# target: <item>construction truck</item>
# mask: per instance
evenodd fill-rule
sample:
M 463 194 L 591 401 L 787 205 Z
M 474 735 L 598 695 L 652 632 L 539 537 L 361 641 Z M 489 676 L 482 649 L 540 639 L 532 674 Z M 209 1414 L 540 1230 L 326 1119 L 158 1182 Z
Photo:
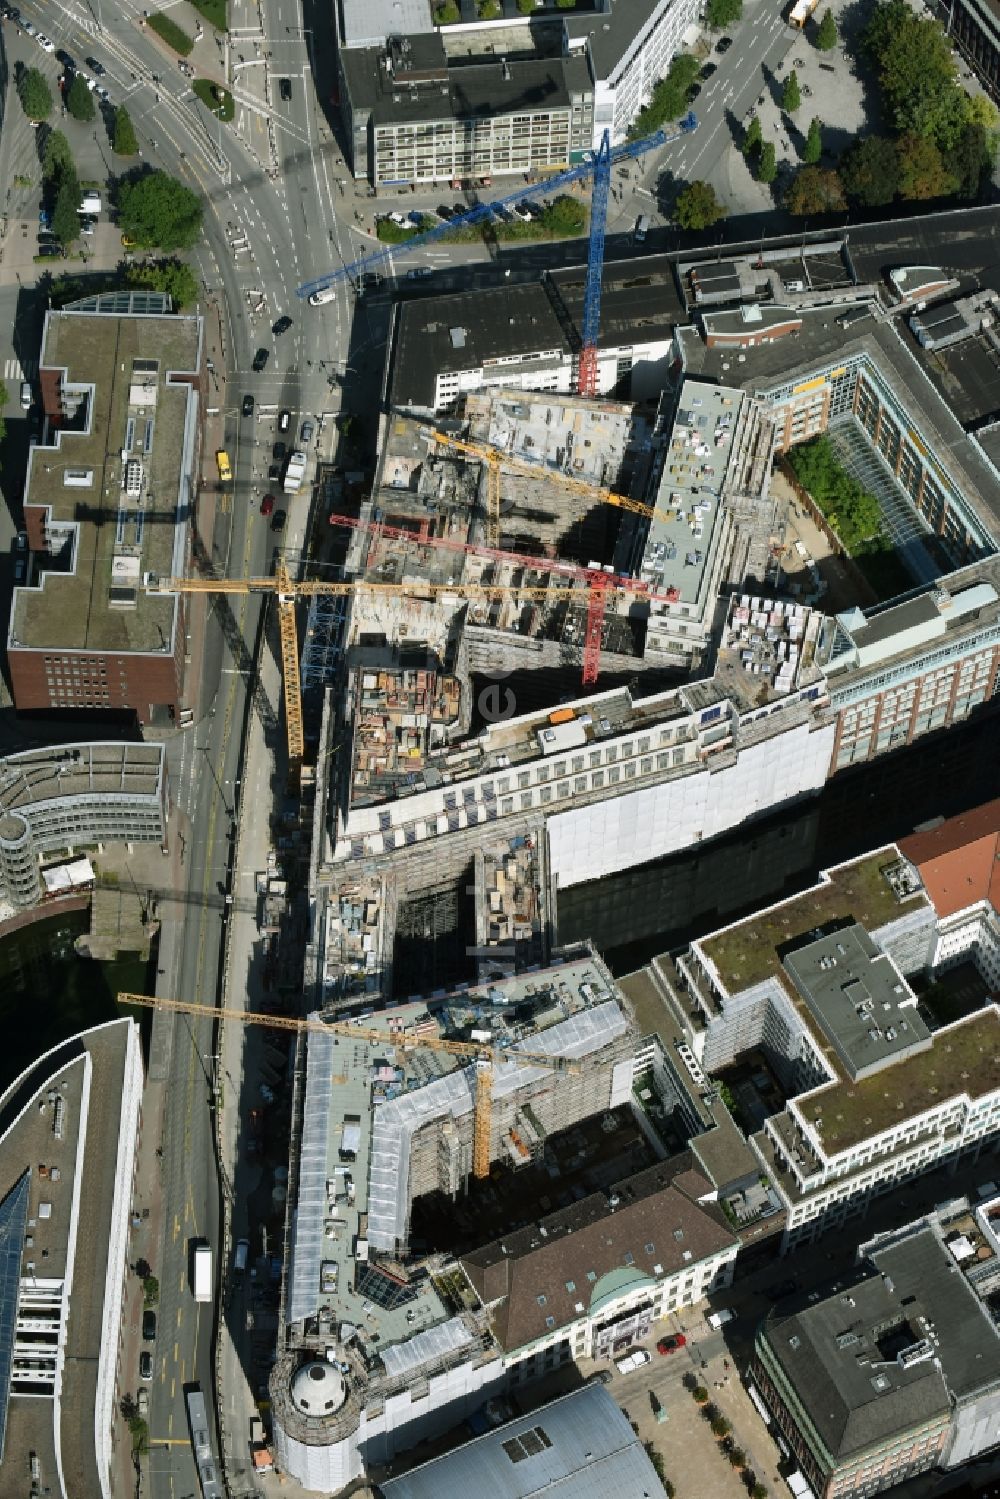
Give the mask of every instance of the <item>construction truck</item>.
M 306 454 L 297 450 L 292 452 L 289 458 L 283 480 L 283 490 L 287 493 L 293 493 L 299 490 L 304 476 L 307 462 Z

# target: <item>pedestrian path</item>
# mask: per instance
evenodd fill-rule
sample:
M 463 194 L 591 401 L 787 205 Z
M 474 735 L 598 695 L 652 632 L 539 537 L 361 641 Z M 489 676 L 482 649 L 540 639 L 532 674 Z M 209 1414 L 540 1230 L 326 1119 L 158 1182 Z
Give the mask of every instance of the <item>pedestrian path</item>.
M 30 380 L 38 373 L 38 360 L 27 360 L 24 365 L 15 357 L 9 357 L 5 360 L 3 375 L 4 381 L 13 381 Z

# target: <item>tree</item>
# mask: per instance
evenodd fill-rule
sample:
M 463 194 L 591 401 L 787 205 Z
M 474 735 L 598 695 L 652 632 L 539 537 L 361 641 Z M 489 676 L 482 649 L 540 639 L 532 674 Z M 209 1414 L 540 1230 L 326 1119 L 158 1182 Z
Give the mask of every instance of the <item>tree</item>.
M 902 198 L 921 201 L 949 195 L 959 186 L 956 180 L 947 170 L 940 150 L 934 141 L 908 131 L 896 143 L 899 172 L 899 193 Z
M 143 1286 L 144 1306 L 148 1308 L 156 1306 L 159 1300 L 159 1283 L 157 1278 L 150 1273 L 143 1278 Z
M 167 251 L 191 247 L 201 233 L 203 209 L 200 198 L 186 186 L 162 171 L 153 171 L 121 186 L 119 197 L 119 219 L 123 232 L 142 248 L 159 247 Z
M 824 13 L 814 36 L 814 45 L 818 50 L 825 51 L 831 50 L 836 46 L 838 38 L 838 30 L 831 11 L 828 7 Z
M 48 180 L 55 180 L 65 168 L 73 169 L 73 159 L 70 144 L 64 133 L 58 130 L 49 130 L 46 135 L 43 152 L 43 177 Z
M 964 129 L 956 145 L 943 154 L 945 169 L 955 182 L 957 195 L 966 199 L 975 199 L 979 194 L 985 171 L 991 166 L 995 151 L 985 130 L 978 124 L 968 124 Z
M 126 156 L 135 155 L 139 149 L 133 125 L 127 109 L 123 106 L 118 106 L 115 111 L 112 142 L 112 147 L 115 154 Z
M 57 184 L 51 224 L 52 232 L 64 248 L 79 236 L 80 226 L 78 211 L 80 196 L 79 182 L 74 168 L 70 166 L 61 169 L 56 180 Z
M 708 1392 L 707 1388 L 699 1384 L 695 1386 L 692 1392 L 695 1402 L 701 1405 L 705 1405 L 708 1401 Z
M 717 1415 L 711 1422 L 711 1429 L 714 1435 L 720 1439 L 728 1435 L 732 1429 L 731 1422 L 725 1417 L 721 1415 Z
M 768 1499 L 768 1490 L 762 1482 L 758 1481 L 753 1484 L 750 1493 L 750 1499 Z
M 45 77 L 38 69 L 31 67 L 19 72 L 17 79 L 17 91 L 24 112 L 29 119 L 37 121 L 47 119 L 53 109 L 53 97 Z
M 707 182 L 696 180 L 685 187 L 678 195 L 675 206 L 674 215 L 679 227 L 690 230 L 700 230 L 711 226 L 727 215 L 727 208 L 717 200 L 714 190 Z
M 743 154 L 748 157 L 760 148 L 762 144 L 762 131 L 759 118 L 756 113 L 751 116 L 742 147 Z
M 639 114 L 629 130 L 629 136 L 634 139 L 641 138 L 655 131 L 666 121 L 678 119 L 687 109 L 690 93 L 700 70 L 699 60 L 689 54 L 681 53 L 674 57 L 667 74 L 655 87 L 650 102 Z
M 899 161 L 894 143 L 885 137 L 873 135 L 859 140 L 845 153 L 840 165 L 841 180 L 848 195 L 868 208 L 888 204 L 897 194 L 899 183 Z
M 137 1404 L 134 1396 L 130 1393 L 126 1392 L 121 1397 L 119 1408 L 122 1415 L 127 1423 L 131 1421 L 138 1413 Z
M 772 142 L 763 142 L 761 147 L 758 164 L 758 181 L 767 184 L 773 183 L 777 175 L 777 168 L 775 148 Z
M 189 265 L 175 259 L 162 261 L 133 266 L 129 268 L 126 278 L 129 286 L 147 287 L 168 293 L 178 310 L 196 302 L 200 283 Z
M 939 21 L 913 12 L 905 0 L 879 0 L 862 35 L 862 46 L 877 65 L 885 110 L 897 131 L 931 137 L 941 149 L 955 144 L 966 118 L 965 96 L 957 81 L 957 70 L 950 43 Z
M 738 22 L 742 15 L 742 0 L 708 0 L 706 11 L 706 18 L 708 26 L 713 29 L 723 29 Z
M 733 1447 L 728 1454 L 728 1459 L 732 1467 L 738 1471 L 746 1468 L 746 1455 L 742 1448 L 737 1447 Z
M 822 145 L 821 122 L 817 117 L 812 117 L 802 151 L 803 161 L 808 165 L 815 165 L 820 161 L 822 154 Z
M 581 234 L 586 224 L 586 212 L 579 200 L 569 195 L 564 195 L 559 197 L 541 212 L 540 218 L 543 225 L 550 233 L 561 235 Z
M 134 1267 L 134 1272 L 138 1278 L 144 1279 L 152 1273 L 150 1264 L 145 1258 L 139 1257 L 135 1263 Z
M 782 95 L 782 109 L 787 113 L 793 113 L 801 106 L 801 94 L 796 72 L 793 68 L 785 82 Z
M 785 194 L 784 205 L 789 212 L 797 216 L 806 216 L 843 211 L 846 207 L 846 201 L 839 176 L 835 171 L 815 166 L 804 166 L 797 173 Z
M 95 109 L 93 97 L 82 76 L 75 73 L 71 83 L 65 94 L 66 107 L 71 116 L 80 122 L 87 123 L 93 120 L 95 115 Z

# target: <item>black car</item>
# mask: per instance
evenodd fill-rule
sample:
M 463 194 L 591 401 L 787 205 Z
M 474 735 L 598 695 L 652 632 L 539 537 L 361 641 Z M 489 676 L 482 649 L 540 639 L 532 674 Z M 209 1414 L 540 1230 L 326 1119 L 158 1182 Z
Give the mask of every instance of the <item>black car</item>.
M 145 1381 L 151 1381 L 153 1376 L 153 1364 L 151 1352 L 145 1350 L 140 1354 L 139 1363 L 139 1374 L 141 1379 Z
M 717 64 L 708 61 L 700 70 L 699 76 L 703 81 L 712 76 L 717 70 Z
M 279 464 L 284 460 L 287 450 L 286 442 L 278 440 L 273 444 L 272 453 L 272 457 L 275 463 Z
M 55 54 L 55 58 L 63 67 L 67 71 L 72 72 L 76 70 L 76 63 L 72 56 L 64 49 L 58 49 Z
M 252 363 L 252 367 L 255 372 L 262 372 L 266 366 L 269 358 L 270 351 L 265 348 L 259 348 L 256 352 Z
M 284 77 L 280 80 L 279 87 L 280 98 L 284 101 L 289 101 L 292 96 L 292 82 L 290 78 Z
M 271 530 L 277 532 L 284 529 L 287 519 L 287 512 L 283 510 L 276 510 L 273 514 L 271 521 Z
M 251 417 L 254 412 L 255 402 L 252 394 L 245 394 L 242 401 L 242 413 L 243 417 Z
M 455 213 L 454 209 L 445 204 L 440 204 L 436 210 L 437 216 L 446 221 L 454 217 Z
M 273 483 L 280 481 L 281 475 L 281 468 L 280 464 L 276 463 L 269 466 L 268 473 L 268 481 Z
M 157 1320 L 155 1311 L 151 1309 L 146 1309 L 143 1314 L 142 1327 L 142 1334 L 144 1342 L 152 1342 L 156 1340 Z
M 45 243 L 38 246 L 38 257 L 61 257 L 63 253 L 60 243 Z
M 689 89 L 687 97 L 689 103 L 694 102 L 701 92 L 701 82 L 695 82 L 693 86 Z
M 293 319 L 286 315 L 278 319 L 272 327 L 272 332 L 279 337 L 293 325 Z
M 101 77 L 106 74 L 106 70 L 103 64 L 93 57 L 87 57 L 86 64 L 95 77 Z
M 727 36 L 723 36 L 717 44 L 715 49 L 720 55 L 725 53 L 732 47 L 732 39 Z

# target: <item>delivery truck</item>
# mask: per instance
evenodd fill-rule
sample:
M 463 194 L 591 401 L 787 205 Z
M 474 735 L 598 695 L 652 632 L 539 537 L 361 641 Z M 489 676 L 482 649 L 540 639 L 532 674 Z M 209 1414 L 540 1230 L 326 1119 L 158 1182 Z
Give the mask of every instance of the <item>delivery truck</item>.
M 211 1245 L 199 1244 L 194 1248 L 193 1263 L 193 1291 L 195 1302 L 206 1303 L 211 1301 L 213 1292 L 212 1257 Z

